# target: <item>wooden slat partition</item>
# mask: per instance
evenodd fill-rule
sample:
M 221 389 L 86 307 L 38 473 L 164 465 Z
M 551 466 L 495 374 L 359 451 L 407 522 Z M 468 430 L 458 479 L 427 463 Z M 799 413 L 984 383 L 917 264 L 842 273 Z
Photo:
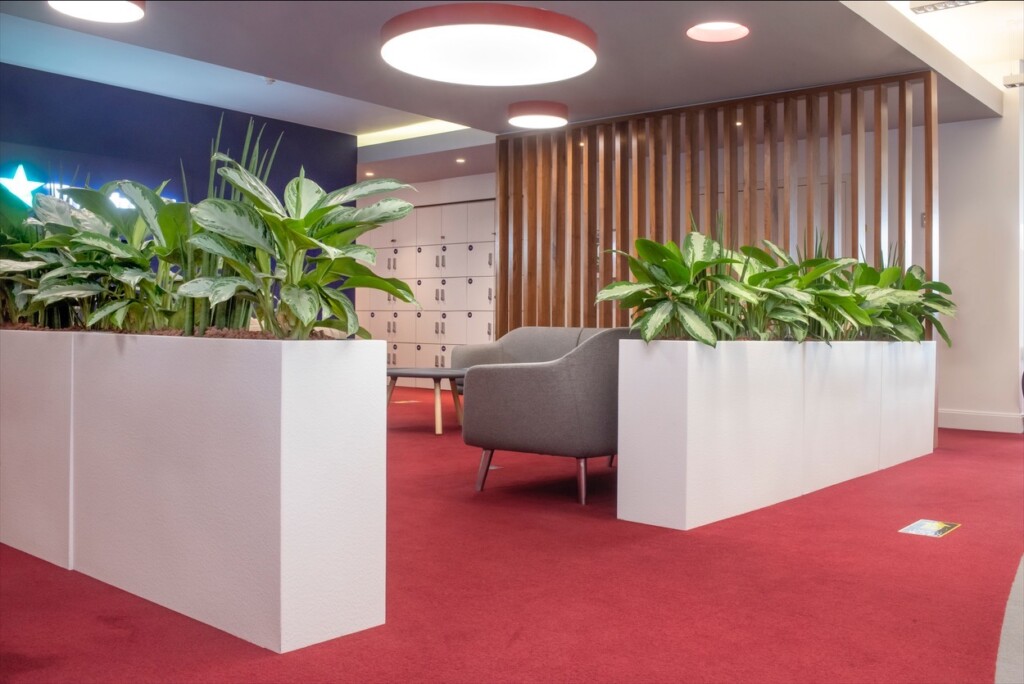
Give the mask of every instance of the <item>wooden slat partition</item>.
M 829 243 L 832 255 L 861 257 L 860 248 L 869 246 L 868 259 L 881 266 L 894 248 L 905 266 L 914 260 L 914 211 L 924 212 L 924 242 L 915 251 L 930 275 L 937 261 L 937 79 L 933 72 L 920 72 L 579 124 L 560 132 L 499 135 L 497 182 L 497 307 L 495 321 L 498 334 L 523 325 L 628 325 L 628 313 L 611 304 L 594 305 L 595 294 L 604 283 L 631 278 L 625 259 L 609 253 L 610 248 L 631 252 L 636 238 L 681 241 L 692 228 L 721 237 L 733 248 L 769 239 L 795 254 L 812 254 L 820 240 Z M 915 118 L 924 128 L 924 145 L 916 150 L 912 130 Z M 924 162 L 922 178 L 911 177 L 915 154 Z M 923 197 L 924 207 L 913 208 L 913 196 Z M 889 111 L 890 96 L 899 109 Z M 915 87 L 924 93 L 917 101 Z

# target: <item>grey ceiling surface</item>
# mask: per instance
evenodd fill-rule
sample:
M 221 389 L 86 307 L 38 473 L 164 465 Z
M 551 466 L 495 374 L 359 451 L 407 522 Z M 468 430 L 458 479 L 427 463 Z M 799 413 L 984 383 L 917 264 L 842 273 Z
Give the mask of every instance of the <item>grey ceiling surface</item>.
M 172 2 L 149 0 L 144 21 L 128 25 L 93 24 L 59 16 L 42 2 L 1 2 L 1 12 L 425 116 L 439 118 L 493 133 L 508 132 L 505 110 L 511 101 L 552 98 L 569 104 L 572 121 L 585 121 L 632 113 L 927 69 L 927 65 L 839 2 L 516 2 L 564 12 L 588 24 L 598 34 L 598 64 L 591 72 L 565 82 L 535 86 L 503 88 L 473 87 L 436 83 L 400 73 L 386 65 L 379 56 L 379 28 L 390 18 L 405 11 L 439 2 Z M 733 44 L 703 44 L 686 39 L 685 29 L 698 22 L 725 18 L 749 25 L 751 36 Z M 993 116 L 990 111 L 951 83 L 940 81 L 940 118 L 945 121 Z

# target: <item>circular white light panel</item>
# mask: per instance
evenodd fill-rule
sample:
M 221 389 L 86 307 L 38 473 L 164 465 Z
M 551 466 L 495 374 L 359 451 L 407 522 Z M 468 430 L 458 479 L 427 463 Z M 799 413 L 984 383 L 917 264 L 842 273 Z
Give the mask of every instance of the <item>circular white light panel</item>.
M 127 23 L 137 21 L 144 17 L 144 8 L 138 4 L 124 0 L 100 1 L 61 1 L 51 0 L 47 3 L 54 9 L 62 13 L 76 18 L 107 23 Z
M 437 81 L 478 86 L 514 86 L 555 82 L 574 77 L 591 69 L 596 64 L 596 37 L 590 29 L 576 20 L 561 14 L 535 8 L 487 3 L 464 3 L 423 8 L 393 18 L 382 29 L 382 57 L 392 67 L 413 75 Z
M 726 42 L 738 40 L 747 36 L 750 31 L 746 26 L 733 22 L 716 21 L 698 24 L 687 30 L 686 35 L 692 39 L 703 42 Z
M 568 121 L 562 117 L 544 114 L 532 114 L 530 115 L 524 115 L 514 116 L 509 119 L 509 123 L 514 126 L 524 128 L 539 129 L 558 128 L 566 125 Z

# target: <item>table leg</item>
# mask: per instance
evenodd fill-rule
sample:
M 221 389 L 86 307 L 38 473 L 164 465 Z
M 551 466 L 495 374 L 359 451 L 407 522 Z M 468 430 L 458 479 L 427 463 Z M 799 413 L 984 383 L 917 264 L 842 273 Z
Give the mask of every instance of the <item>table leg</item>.
M 397 378 L 393 377 L 388 378 L 387 398 L 387 404 L 389 404 L 391 400 L 393 392 L 397 383 Z
M 441 397 L 441 378 L 436 378 L 433 380 L 434 384 L 434 400 L 435 422 L 435 435 L 442 435 L 442 420 Z
M 463 412 L 461 400 L 456 385 L 456 379 L 450 377 L 449 382 L 457 418 L 459 425 L 463 425 Z

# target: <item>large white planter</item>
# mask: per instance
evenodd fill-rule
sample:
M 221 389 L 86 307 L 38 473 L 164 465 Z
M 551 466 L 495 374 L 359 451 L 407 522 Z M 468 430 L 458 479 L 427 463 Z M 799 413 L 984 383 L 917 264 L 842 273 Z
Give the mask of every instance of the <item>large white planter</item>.
M 725 342 L 712 349 L 694 342 L 628 340 L 620 342 L 619 390 L 618 518 L 684 530 L 751 511 L 857 477 L 933 451 L 935 384 L 935 343 L 841 343 Z
M 75 569 L 267 648 L 284 652 L 382 624 L 385 617 L 385 520 L 386 486 L 385 345 L 382 341 L 292 342 L 183 338 L 92 333 L 24 333 L 28 346 L 73 345 L 73 363 L 64 365 L 73 410 L 43 412 L 51 397 L 37 394 L 17 372 L 8 377 L 8 344 L 4 336 L 4 424 L 18 424 L 17 440 L 4 436 L 2 453 L 5 519 L 8 500 L 21 503 L 36 491 L 35 479 L 21 476 L 32 453 L 18 447 L 47 432 L 71 436 L 70 471 L 64 458 L 65 491 L 68 473 L 73 471 L 72 524 Z M 31 397 L 17 412 L 8 413 L 8 387 Z
M 68 569 L 72 567 L 71 486 L 72 468 L 71 454 L 72 366 L 74 334 L 0 330 L 0 542 Z

